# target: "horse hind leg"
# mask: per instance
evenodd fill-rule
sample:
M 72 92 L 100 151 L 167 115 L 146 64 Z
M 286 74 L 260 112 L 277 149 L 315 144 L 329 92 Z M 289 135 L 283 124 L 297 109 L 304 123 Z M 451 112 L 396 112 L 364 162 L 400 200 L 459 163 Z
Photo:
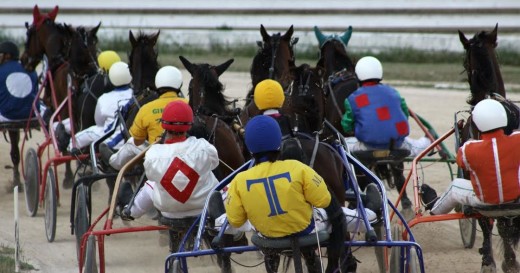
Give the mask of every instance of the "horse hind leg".
M 520 265 L 516 259 L 515 250 L 517 248 L 518 242 L 520 238 L 520 217 L 517 216 L 515 219 L 501 218 L 497 218 L 497 226 L 498 232 L 502 240 L 504 259 L 502 263 L 502 269 L 504 273 L 516 273 L 520 272 Z
M 71 165 L 70 161 L 67 161 L 65 164 L 65 174 L 64 178 L 62 182 L 64 190 L 65 189 L 71 189 L 74 183 L 74 176 Z
M 486 217 L 478 218 L 478 222 L 481 229 L 483 233 L 483 243 L 482 248 L 479 249 L 479 252 L 482 256 L 482 262 L 481 273 L 492 273 L 496 272 L 496 266 L 493 255 L 492 246 L 492 237 L 493 223 L 492 219 Z
M 401 200 L 401 205 L 403 210 L 410 209 L 411 209 L 412 203 L 408 196 L 407 197 L 406 188 L 403 192 L 403 188 L 405 183 L 405 178 L 403 173 L 404 171 L 404 164 L 405 163 L 401 162 L 400 163 L 394 164 L 391 165 L 392 177 L 393 175 L 394 180 L 398 193 L 404 192 L 403 193 Z

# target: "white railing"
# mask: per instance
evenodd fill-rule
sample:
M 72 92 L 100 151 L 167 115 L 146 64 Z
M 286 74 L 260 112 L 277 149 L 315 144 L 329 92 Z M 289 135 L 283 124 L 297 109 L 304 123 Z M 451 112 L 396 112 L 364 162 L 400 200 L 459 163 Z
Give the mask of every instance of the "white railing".
M 101 38 L 117 36 L 128 37 L 128 30 L 161 31 L 161 42 L 208 46 L 213 43 L 241 44 L 251 44 L 260 38 L 259 27 L 262 23 L 269 32 L 284 32 L 292 24 L 295 29 L 295 35 L 300 38 L 299 46 L 316 46 L 317 42 L 312 31 L 313 25 L 318 25 L 326 33 L 341 33 L 351 24 L 355 30 L 349 46 L 353 48 L 366 48 L 383 49 L 389 47 L 409 47 L 426 50 L 462 51 L 456 30 L 460 29 L 470 36 L 478 30 L 491 30 L 498 22 L 500 47 L 520 50 L 517 45 L 520 40 L 520 1 L 510 0 L 494 1 L 488 0 L 444 1 L 366 0 L 360 1 L 328 0 L 264 0 L 260 1 L 246 0 L 196 1 L 180 0 L 150 0 L 146 1 L 124 0 L 100 1 L 40 0 L 38 4 L 44 13 L 56 5 L 61 7 L 56 21 L 77 25 L 93 26 L 102 21 L 102 27 L 98 34 Z M 33 2 L 27 1 L 1 0 L 0 5 L 0 28 L 9 35 L 21 38 L 25 35 L 24 23 L 32 21 Z

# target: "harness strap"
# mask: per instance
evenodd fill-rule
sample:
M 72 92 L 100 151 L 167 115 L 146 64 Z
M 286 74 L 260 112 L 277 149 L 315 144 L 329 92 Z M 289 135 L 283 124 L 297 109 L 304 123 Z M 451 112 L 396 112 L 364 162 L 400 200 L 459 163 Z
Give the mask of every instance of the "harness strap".
M 312 169 L 313 168 L 317 153 L 317 152 L 319 145 L 319 139 L 318 134 L 315 134 L 315 143 L 313 149 L 312 156 L 311 154 L 311 159 L 309 165 Z
M 343 116 L 342 112 L 337 101 L 337 99 L 334 92 L 332 91 L 334 91 L 331 84 L 331 83 L 330 79 L 327 83 L 329 90 L 329 96 L 331 96 L 333 104 L 336 110 L 340 117 Z

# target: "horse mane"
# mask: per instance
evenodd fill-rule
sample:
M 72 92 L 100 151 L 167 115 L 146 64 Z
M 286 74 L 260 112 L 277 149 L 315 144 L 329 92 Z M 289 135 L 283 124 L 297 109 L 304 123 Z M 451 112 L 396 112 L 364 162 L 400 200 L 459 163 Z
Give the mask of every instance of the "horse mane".
M 203 93 L 204 97 L 204 104 L 200 106 L 199 110 L 208 115 L 216 114 L 220 116 L 233 116 L 232 112 L 229 108 L 232 102 L 223 94 L 224 89 L 224 85 L 220 81 L 216 74 L 211 70 L 211 66 L 208 64 L 200 64 L 198 72 L 200 77 L 202 86 L 201 89 Z

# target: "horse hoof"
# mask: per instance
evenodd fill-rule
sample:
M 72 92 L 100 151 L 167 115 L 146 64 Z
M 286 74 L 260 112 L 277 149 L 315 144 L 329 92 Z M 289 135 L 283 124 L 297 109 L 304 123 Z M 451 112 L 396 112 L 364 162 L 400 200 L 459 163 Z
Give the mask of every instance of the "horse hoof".
M 489 265 L 482 265 L 480 273 L 497 273 L 495 264 L 491 264 Z
M 63 180 L 63 188 L 66 189 L 71 189 L 73 187 L 74 181 L 73 177 L 66 174 Z
M 503 261 L 502 264 L 502 271 L 505 273 L 516 273 L 520 272 L 520 264 L 516 261 L 509 262 Z
M 412 208 L 401 209 L 401 213 L 406 222 L 408 222 L 414 219 L 415 217 L 415 213 Z

